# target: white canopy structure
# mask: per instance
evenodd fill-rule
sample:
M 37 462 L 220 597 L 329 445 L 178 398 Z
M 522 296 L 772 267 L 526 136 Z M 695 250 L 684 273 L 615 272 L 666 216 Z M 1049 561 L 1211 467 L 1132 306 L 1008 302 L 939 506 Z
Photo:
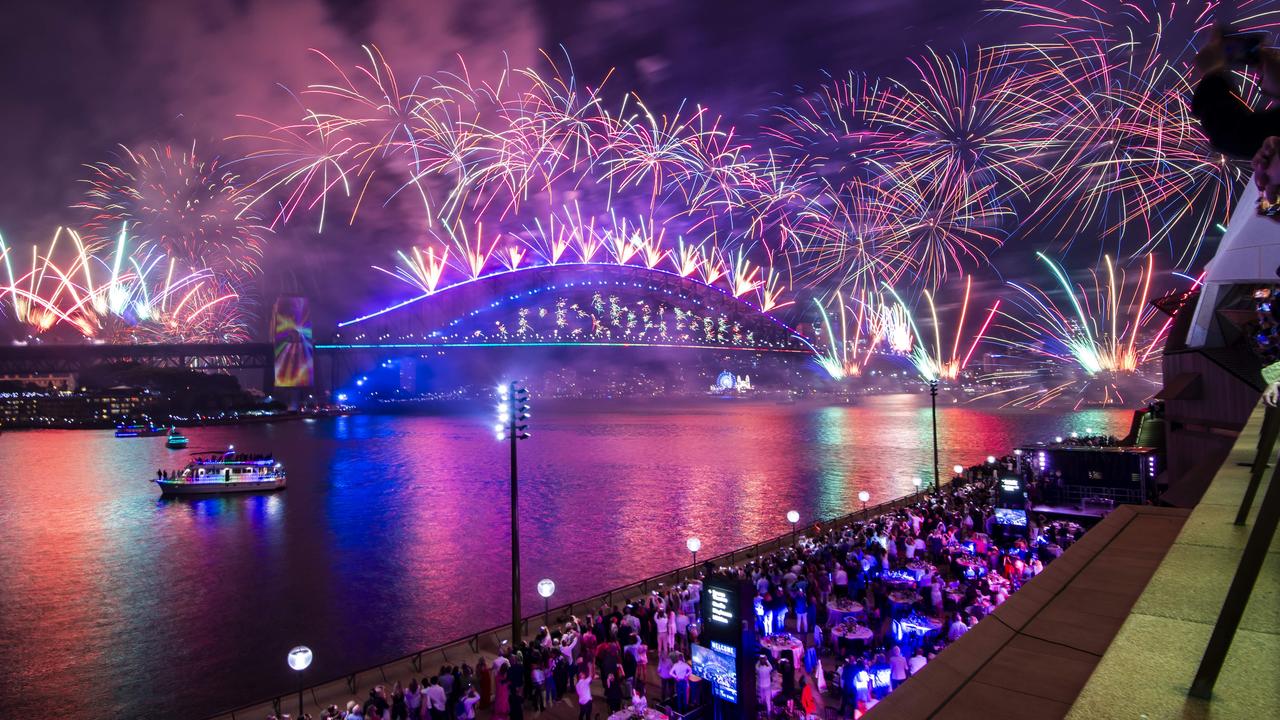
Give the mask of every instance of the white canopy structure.
M 1187 346 L 1193 348 L 1204 347 L 1209 340 L 1215 311 L 1231 286 L 1239 284 L 1280 284 L 1280 220 L 1257 215 L 1258 191 L 1250 180 L 1237 204 L 1217 253 L 1207 266 L 1206 275 L 1187 340 Z

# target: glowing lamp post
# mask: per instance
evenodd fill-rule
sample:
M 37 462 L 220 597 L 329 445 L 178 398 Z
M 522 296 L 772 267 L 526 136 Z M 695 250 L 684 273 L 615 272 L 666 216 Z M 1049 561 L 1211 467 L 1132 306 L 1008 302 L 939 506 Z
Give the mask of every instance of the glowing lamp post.
M 537 584 L 537 590 L 539 594 L 544 600 L 544 626 L 548 625 L 549 617 L 549 598 L 554 594 L 556 587 L 554 581 L 548 578 L 543 578 Z
M 934 491 L 937 492 L 940 487 L 940 482 L 939 463 L 936 401 L 938 390 L 938 377 L 933 377 L 928 379 L 931 401 L 931 413 L 933 456 L 934 484 Z
M 858 493 L 858 498 L 862 505 L 863 512 L 865 517 L 867 510 L 866 505 L 870 498 L 869 492 L 864 490 Z
M 953 466 L 953 471 L 956 477 L 960 477 L 964 474 L 964 467 L 959 464 Z
M 691 552 L 692 558 L 692 563 L 696 568 L 697 562 L 697 554 L 702 545 L 701 541 L 696 537 L 691 537 L 687 539 L 686 544 L 687 549 Z
M 796 527 L 800 517 L 799 513 L 795 510 L 791 510 L 787 512 L 786 517 L 787 521 L 791 524 L 792 530 L 792 543 L 795 544 L 796 540 Z
M 495 428 L 498 441 L 510 440 L 510 465 L 511 479 L 510 486 L 512 609 L 511 641 L 514 647 L 521 635 L 520 579 L 518 497 L 517 442 L 529 438 L 527 421 L 530 417 L 528 401 L 529 395 L 528 391 L 513 381 L 498 387 L 499 402 L 497 406 L 498 422 Z
M 313 652 L 309 647 L 301 645 L 293 648 L 288 652 L 287 661 L 289 667 L 298 673 L 299 682 L 298 701 L 298 717 L 302 718 L 304 709 L 303 702 L 303 686 L 302 673 L 309 667 L 313 660 Z
M 918 477 L 913 477 L 912 482 L 916 494 L 920 493 L 923 482 L 922 478 Z
M 986 459 L 986 463 L 989 465 L 993 465 L 997 462 L 995 456 L 989 455 Z

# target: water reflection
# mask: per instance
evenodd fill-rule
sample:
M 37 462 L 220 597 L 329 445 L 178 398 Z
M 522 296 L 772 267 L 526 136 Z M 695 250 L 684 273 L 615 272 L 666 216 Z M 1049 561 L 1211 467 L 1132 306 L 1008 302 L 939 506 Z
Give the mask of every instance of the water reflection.
M 90 716 L 157 717 L 196 716 L 288 688 L 293 681 L 280 658 L 301 641 L 317 652 L 312 675 L 329 678 L 503 621 L 509 609 L 508 467 L 505 449 L 495 443 L 481 412 L 466 416 L 333 418 L 310 423 L 192 429 L 192 448 L 236 447 L 277 453 L 289 468 L 289 490 L 272 494 L 160 500 L 150 477 L 186 456 L 164 449 L 163 438 L 116 440 L 107 432 L 31 432 L 0 435 L 0 548 L 0 664 L 0 691 L 11 714 L 31 714 L 50 703 Z M 688 562 L 683 538 L 697 534 L 707 556 L 789 530 L 783 513 L 795 508 L 806 522 L 856 509 L 856 492 L 866 488 L 875 503 L 912 490 L 911 477 L 932 474 L 928 398 L 902 394 L 834 408 L 735 403 L 671 411 L 540 405 L 535 439 L 521 445 L 523 576 L 555 578 L 558 599 L 577 598 Z M 976 461 L 993 449 L 1089 428 L 1124 434 L 1128 415 L 1095 409 L 1061 416 L 939 408 L 940 464 Z M 526 608 L 541 607 L 531 581 L 525 589 Z

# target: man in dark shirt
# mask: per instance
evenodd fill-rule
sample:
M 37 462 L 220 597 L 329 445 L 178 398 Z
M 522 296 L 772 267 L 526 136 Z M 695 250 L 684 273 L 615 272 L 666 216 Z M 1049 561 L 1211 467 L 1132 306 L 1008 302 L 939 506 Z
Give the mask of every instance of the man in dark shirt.
M 1202 78 L 1195 90 L 1192 100 L 1192 111 L 1200 120 L 1202 128 L 1214 147 L 1225 154 L 1245 159 L 1253 158 L 1269 137 L 1280 136 L 1280 108 L 1253 110 L 1237 96 L 1224 50 L 1222 29 L 1214 28 L 1208 41 L 1195 58 L 1195 65 Z M 1271 97 L 1280 97 L 1280 52 L 1272 48 L 1263 48 L 1260 53 L 1258 66 L 1261 90 Z

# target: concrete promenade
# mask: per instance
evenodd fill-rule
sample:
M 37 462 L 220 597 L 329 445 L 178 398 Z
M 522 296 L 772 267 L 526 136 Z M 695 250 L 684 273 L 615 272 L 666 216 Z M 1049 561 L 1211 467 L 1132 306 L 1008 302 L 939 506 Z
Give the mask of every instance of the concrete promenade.
M 1250 475 L 1246 464 L 1254 459 L 1263 413 L 1260 403 L 1221 468 L 1177 535 L 1159 567 L 1067 715 L 1070 720 L 1106 717 L 1191 719 L 1276 717 L 1280 707 L 1280 535 L 1273 539 L 1218 680 L 1212 700 L 1200 700 L 1187 695 L 1271 479 L 1271 468 L 1265 473 L 1245 527 L 1233 525 Z

